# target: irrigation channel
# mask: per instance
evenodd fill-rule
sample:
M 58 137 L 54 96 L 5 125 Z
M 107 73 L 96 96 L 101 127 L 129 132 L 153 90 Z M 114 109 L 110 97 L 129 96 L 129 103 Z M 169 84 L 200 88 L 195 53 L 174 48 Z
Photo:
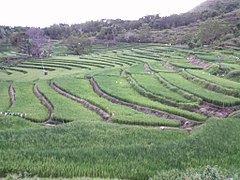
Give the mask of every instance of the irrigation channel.
M 50 84 L 53 89 L 60 94 L 81 104 L 86 108 L 98 114 L 107 122 L 111 121 L 110 115 L 106 112 L 100 108 L 92 104 L 85 100 L 74 96 L 66 92 L 60 88 L 53 82 L 50 83 Z
M 15 90 L 13 84 L 12 82 L 9 88 L 9 92 L 11 107 L 13 107 L 14 106 L 16 101 Z
M 36 83 L 34 84 L 34 88 L 33 88 L 35 96 L 36 96 L 45 107 L 47 107 L 48 111 L 48 120 L 41 124 L 48 126 L 54 126 L 60 124 L 61 124 L 61 122 L 52 120 L 53 115 L 54 111 L 54 106 L 50 103 L 52 102 L 49 102 L 45 96 L 40 92 L 38 88 L 38 84 Z
M 186 118 L 175 115 L 165 112 L 159 110 L 153 109 L 130 103 L 117 99 L 113 97 L 102 91 L 102 89 L 101 89 L 93 78 L 89 79 L 91 86 L 92 84 L 93 89 L 99 96 L 104 98 L 112 102 L 113 103 L 118 104 L 129 107 L 133 109 L 144 113 L 149 115 L 153 115 L 157 117 L 163 117 L 172 120 L 179 121 L 181 124 L 181 128 L 188 129 L 186 128 L 191 128 L 194 126 L 200 125 L 203 123 L 201 122 L 195 122 L 190 120 Z

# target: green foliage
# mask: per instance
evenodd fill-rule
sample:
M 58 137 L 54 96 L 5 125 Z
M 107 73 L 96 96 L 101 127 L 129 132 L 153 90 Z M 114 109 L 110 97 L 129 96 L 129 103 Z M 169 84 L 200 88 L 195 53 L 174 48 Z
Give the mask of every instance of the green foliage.
M 239 81 L 240 79 L 240 70 L 233 70 L 229 72 L 226 76 L 226 78 L 233 80 Z
M 162 125 L 171 126 L 179 126 L 179 123 L 169 120 L 162 118 L 158 118 L 154 116 L 147 115 L 143 113 L 130 109 L 130 108 L 115 104 L 101 97 L 100 97 L 95 93 L 94 93 L 92 88 L 90 84 L 87 80 L 83 79 L 69 78 L 57 78 L 59 79 L 55 79 L 55 82 L 62 88 L 71 94 L 84 99 L 97 106 L 101 108 L 110 114 L 111 114 L 111 118 L 114 123 L 125 124 L 139 125 L 152 126 L 158 126 Z
M 213 44 L 214 41 L 218 40 L 228 32 L 228 26 L 225 22 L 218 20 L 208 20 L 204 22 L 200 25 L 200 30 L 198 34 L 198 39 L 199 37 L 200 42 L 202 45 L 206 45 Z
M 64 43 L 67 47 L 73 54 L 80 55 L 84 53 L 87 53 L 91 51 L 92 47 L 92 45 L 90 39 L 89 39 L 85 37 L 77 36 L 73 36 L 73 35 L 69 37 L 64 41 Z
M 43 122 L 47 120 L 48 116 L 48 112 L 46 107 L 41 104 L 39 100 L 35 95 L 33 91 L 33 83 L 25 82 L 17 82 L 13 84 L 15 89 L 16 97 L 16 101 L 15 105 L 10 108 L 9 111 L 10 112 L 18 113 L 23 114 L 23 117 L 29 120 L 36 122 Z
M 221 65 L 221 67 L 218 66 L 220 65 L 213 64 L 208 70 L 209 73 L 213 75 L 221 76 L 225 76 L 232 71 L 232 68 L 229 66 L 225 65 Z
M 40 81 L 39 84 L 39 89 L 41 93 L 43 93 L 46 98 L 52 103 L 54 107 L 53 120 L 64 122 L 74 121 L 98 121 L 102 118 L 95 113 L 87 109 L 80 104 L 69 99 L 59 94 L 53 90 L 50 86 L 48 81 Z
M 173 85 L 190 93 L 194 94 L 194 95 L 199 97 L 206 101 L 214 104 L 221 105 L 229 106 L 236 105 L 240 103 L 240 99 L 235 97 L 229 96 L 223 94 L 208 90 L 200 86 L 185 79 L 178 74 L 170 73 L 161 73 L 160 76 Z
M 12 131 L 25 129 L 30 128 L 39 128 L 39 125 L 33 123 L 22 119 L 23 118 L 11 116 L 3 116 L 1 117 L 0 118 L 0 131 Z
M 47 128 L 29 129 L 18 131 L 0 131 L 1 148 L 0 153 L 1 157 L 0 162 L 0 172 L 1 176 L 5 176 L 7 172 L 15 173 L 24 172 L 41 177 L 77 177 L 81 176 L 88 177 L 116 178 L 129 179 L 147 179 L 159 173 L 173 169 L 177 169 L 177 173 L 191 168 L 198 169 L 207 165 L 220 167 L 227 170 L 232 176 L 239 171 L 239 129 L 240 128 L 239 119 L 230 119 L 224 120 L 212 119 L 205 125 L 196 131 L 188 137 L 186 132 L 178 131 L 162 131 L 137 127 L 131 127 L 109 124 L 105 124 L 98 122 L 76 122 L 54 128 Z M 220 171 L 215 171 L 213 167 L 204 171 L 198 170 L 206 177 L 209 173 L 222 175 Z
M 196 127 L 190 132 L 181 129 L 176 121 L 145 114 L 125 106 L 113 103 L 96 94 L 86 77 L 94 77 L 105 92 L 121 100 L 164 111 L 194 120 L 203 121 L 207 118 L 199 114 L 184 110 L 180 106 L 174 107 L 160 103 L 151 99 L 174 101 L 178 104 L 199 103 L 203 100 L 220 105 L 238 105 L 239 99 L 209 90 L 195 79 L 201 79 L 201 83 L 209 83 L 230 91 L 239 91 L 238 62 L 236 57 L 240 54 L 232 49 L 226 49 L 222 51 L 207 49 L 198 49 L 190 50 L 186 47 L 166 46 L 155 44 L 124 44 L 104 50 L 99 48 L 98 53 L 81 56 L 60 56 L 43 59 L 43 63 L 49 68 L 48 76 L 42 73 L 41 59 L 32 59 L 16 67 L 12 67 L 0 72 L 0 108 L 5 111 L 10 107 L 8 91 L 11 80 L 16 90 L 16 104 L 9 111 L 27 112 L 26 118 L 38 123 L 31 122 L 15 116 L 0 116 L 0 177 L 7 178 L 73 178 L 77 179 L 87 177 L 91 178 L 146 179 L 180 179 L 233 178 L 237 179 L 240 171 L 239 166 L 240 158 L 239 110 L 231 114 L 232 118 L 222 119 L 211 118 L 200 127 Z M 220 64 L 214 59 L 217 54 L 225 56 L 225 62 L 221 64 L 221 68 L 227 67 L 224 72 L 232 71 L 231 77 L 236 78 L 234 82 L 226 79 L 222 76 L 209 75 L 205 70 L 192 71 L 193 66 L 185 60 L 190 54 L 196 54 L 204 58 L 218 68 Z M 73 95 L 86 100 L 107 112 L 111 115 L 111 121 L 104 122 L 100 116 L 77 103 L 55 92 L 49 85 L 50 80 L 54 81 L 60 88 Z M 47 110 L 34 95 L 32 90 L 33 84 L 37 79 L 40 91 L 54 107 L 53 120 L 68 122 L 55 127 L 48 127 L 39 125 L 48 115 Z M 178 72 L 171 72 L 164 66 L 165 62 L 174 65 Z M 143 67 L 146 62 L 155 73 L 151 73 L 147 66 Z M 182 77 L 185 71 L 191 81 Z M 171 126 L 172 128 L 162 128 L 158 126 Z M 125 79 L 130 74 L 124 73 L 129 71 L 132 77 Z M 180 72 L 184 67 L 184 72 Z
M 84 122 L 76 122 L 54 128 L 47 128 L 29 129 L 18 131 L 0 131 L 1 148 L 0 153 L 1 157 L 0 164 L 0 170 L 1 178 L 7 172 L 16 173 L 25 171 L 33 175 L 37 175 L 41 177 L 77 177 L 81 176 L 94 177 L 114 177 L 119 178 L 130 177 L 141 177 L 138 173 L 143 169 L 142 165 L 148 162 L 146 162 L 139 166 L 137 161 L 132 161 L 133 157 L 137 155 L 140 161 L 141 157 L 137 154 L 141 153 L 141 147 L 149 148 L 158 145 L 162 145 L 179 140 L 184 139 L 188 134 L 183 131 L 162 131 L 137 127 L 131 127 L 109 124 Z M 147 173 L 141 172 L 146 177 Z M 15 163 L 19 161 L 21 159 L 21 163 Z M 130 168 L 129 172 L 125 171 Z M 32 164 L 34 160 L 34 167 Z M 156 168 L 157 166 L 152 164 Z
M 181 110 L 177 108 L 165 105 L 155 101 L 149 99 L 145 97 L 140 95 L 137 91 L 135 91 L 127 81 L 126 79 L 119 77 L 109 77 L 107 78 L 103 76 L 96 76 L 95 78 L 100 87 L 106 92 L 112 96 L 122 100 L 125 101 L 136 104 L 165 111 L 170 113 L 188 118 L 192 120 L 196 120 L 201 121 L 205 120 L 205 117 L 199 114 L 198 114 L 184 110 Z
M 0 81 L 0 95 L 1 99 L 0 104 L 0 112 L 6 112 L 10 106 L 10 99 L 9 94 L 8 92 L 10 83 L 8 82 Z
M 228 80 L 223 78 L 225 76 L 221 77 L 215 76 L 208 73 L 197 70 L 188 70 L 186 71 L 193 75 L 206 80 L 221 86 L 232 89 L 239 90 L 240 90 L 240 84 L 233 81 Z

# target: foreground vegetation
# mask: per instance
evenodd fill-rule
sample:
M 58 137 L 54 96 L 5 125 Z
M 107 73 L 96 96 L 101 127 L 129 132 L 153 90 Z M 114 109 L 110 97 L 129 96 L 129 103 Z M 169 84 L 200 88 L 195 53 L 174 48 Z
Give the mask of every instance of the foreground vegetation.
M 23 177 L 68 178 L 76 177 L 132 179 L 148 179 L 205 178 L 210 174 L 222 178 L 233 177 L 238 179 L 239 173 L 240 156 L 239 128 L 240 130 L 239 111 L 240 98 L 238 93 L 240 86 L 238 81 L 222 75 L 231 73 L 239 69 L 239 61 L 233 62 L 232 55 L 220 50 L 198 49 L 192 50 L 171 46 L 155 44 L 148 44 L 140 45 L 132 44 L 120 46 L 97 53 L 80 56 L 54 56 L 43 59 L 30 59 L 14 64 L 4 65 L 0 72 L 0 143 L 0 177 L 11 177 L 15 175 Z M 210 63 L 209 68 L 204 68 L 193 62 L 187 61 L 187 57 L 195 55 L 196 60 L 198 54 L 208 54 L 213 57 L 219 54 L 223 55 L 227 58 L 222 63 L 201 59 L 197 60 L 203 63 Z M 228 118 L 221 116 L 221 111 L 226 111 Z M 36 93 L 35 84 L 37 85 L 40 94 Z M 225 68 L 224 64 L 230 64 L 229 68 Z M 63 93 L 59 93 L 55 86 L 59 88 Z M 108 114 L 106 119 L 101 113 Z M 220 118 L 213 117 L 218 113 Z M 84 105 L 83 101 L 89 103 Z M 233 54 L 237 52 L 232 50 Z
M 1 177 L 9 173 L 27 172 L 32 175 L 36 175 L 42 177 L 77 177 L 81 176 L 90 177 L 144 179 L 157 175 L 164 171 L 170 171 L 169 174 L 173 174 L 171 169 L 176 169 L 176 172 L 184 172 L 188 169 L 196 169 L 195 172 L 200 172 L 207 165 L 218 165 L 223 171 L 227 170 L 232 176 L 239 171 L 238 165 L 239 161 L 239 132 L 240 125 L 238 119 L 228 119 L 223 121 L 218 119 L 211 119 L 206 124 L 189 135 L 183 131 L 162 131 L 138 127 L 137 128 L 110 124 L 84 122 L 75 122 L 54 128 L 37 127 L 33 127 L 29 124 L 22 124 L 25 128 L 14 127 L 14 130 L 5 125 L 8 128 L 0 130 L 1 138 L 1 156 L 0 165 Z M 1 118 L 1 124 L 5 124 L 10 118 Z M 16 120 L 22 121 L 20 118 Z M 10 120 L 11 124 L 14 121 Z

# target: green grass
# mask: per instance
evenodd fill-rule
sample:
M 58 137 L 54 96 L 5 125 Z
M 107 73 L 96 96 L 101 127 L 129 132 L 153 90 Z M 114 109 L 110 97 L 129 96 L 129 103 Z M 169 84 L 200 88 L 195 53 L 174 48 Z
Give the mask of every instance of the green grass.
M 42 66 L 38 65 L 37 66 L 35 65 L 20 65 L 22 64 L 18 65 L 17 67 L 24 68 L 34 69 L 39 70 L 43 70 Z M 55 71 L 56 69 L 55 68 L 51 66 L 51 68 L 49 67 L 44 67 L 45 70 L 50 71 Z M 67 68 L 62 68 L 65 69 Z
M 114 63 L 115 62 L 109 62 L 111 61 L 106 62 L 98 60 L 99 56 L 99 55 L 94 58 L 94 56 L 92 56 L 88 55 L 88 56 L 81 57 L 69 56 L 65 58 L 63 57 L 54 57 L 50 59 L 47 60 L 51 61 L 60 62 L 65 62 L 81 64 L 81 63 L 83 64 L 100 65 L 112 67 Z
M 102 62 L 106 63 L 111 64 L 122 66 L 124 66 L 125 63 L 124 63 L 119 60 L 117 60 L 113 58 L 108 59 L 108 58 L 100 56 L 90 56 L 88 57 L 84 57 L 88 59 L 85 59 L 81 58 L 82 61 L 87 61 L 91 60 L 92 63 L 97 63 Z
M 0 160 L 0 175 L 2 176 L 7 172 L 15 173 L 24 171 L 33 175 L 37 175 L 41 177 L 77 177 L 81 176 L 94 177 L 108 177 L 125 178 L 147 176 L 151 174 L 158 169 L 158 164 L 151 163 L 147 171 L 142 171 L 152 157 L 146 154 L 143 157 L 143 154 L 148 152 L 144 148 L 150 149 L 159 145 L 163 145 L 183 139 L 187 136 L 187 132 L 181 131 L 162 131 L 151 129 L 128 127 L 110 124 L 83 122 L 76 122 L 62 126 L 50 128 L 29 129 L 18 131 L 0 131 L 0 139 L 1 143 L 0 156 L 2 157 Z M 136 159 L 132 161 L 135 157 Z
M 38 99 L 35 95 L 33 91 L 33 83 L 19 82 L 17 82 L 13 84 L 13 85 L 15 89 L 16 102 L 14 106 L 9 109 L 9 112 L 19 113 L 23 113 L 25 118 L 35 122 L 41 122 L 45 121 L 48 117 L 48 111 L 46 107 L 42 105 Z
M 180 129 L 174 130 L 161 130 L 160 126 L 180 127 L 179 122 L 163 118 L 158 118 L 109 101 L 97 95 L 88 81 L 84 77 L 94 77 L 102 89 L 108 94 L 124 101 L 164 111 L 202 122 L 206 117 L 183 109 L 179 106 L 173 107 L 152 100 L 153 96 L 182 103 L 199 103 L 203 100 L 225 106 L 239 104 L 239 99 L 219 93 L 208 90 L 206 86 L 196 81 L 183 79 L 183 73 L 172 73 L 164 67 L 165 62 L 178 66 L 178 70 L 185 69 L 195 77 L 225 89 L 239 91 L 239 83 L 234 81 L 225 80 L 228 76 L 239 82 L 238 75 L 239 63 L 235 59 L 239 52 L 232 50 L 221 51 L 208 49 L 197 49 L 191 50 L 178 47 L 155 44 L 122 44 L 105 49 L 97 46 L 98 52 L 82 56 L 54 56 L 43 60 L 48 70 L 48 75 L 44 75 L 39 58 L 29 61 L 18 66 L 2 67 L 0 73 L 0 111 L 8 111 L 10 104 L 8 89 L 11 81 L 13 82 L 16 92 L 17 103 L 9 111 L 26 113 L 26 119 L 15 116 L 0 116 L 0 177 L 7 179 L 14 174 L 18 178 L 34 179 L 39 178 L 72 178 L 133 179 L 189 179 L 197 177 L 210 166 L 217 169 L 227 177 L 232 178 L 235 174 L 235 179 L 240 176 L 240 131 L 239 110 L 231 114 L 231 118 L 223 119 L 209 118 L 201 127 L 194 127 L 191 133 Z M 55 92 L 49 85 L 50 80 L 54 81 L 57 85 L 69 93 L 86 100 L 108 112 L 111 116 L 111 122 L 104 122 L 100 116 L 93 112 L 88 110 L 81 105 Z M 50 127 L 39 124 L 48 118 L 48 111 L 33 94 L 33 82 L 38 81 L 39 89 L 54 106 L 53 120 L 68 122 L 54 127 Z M 219 77 L 201 73 L 205 71 L 193 71 L 188 68 L 195 68 L 186 62 L 185 58 L 191 54 L 195 54 L 212 63 L 212 73 L 226 76 Z M 63 54 L 67 53 L 66 49 L 56 40 L 56 47 L 53 54 Z M 156 72 L 155 77 L 145 72 L 143 63 L 147 63 Z M 219 69 L 215 58 L 219 53 L 224 57 L 223 68 Z M 132 76 L 120 77 L 120 70 L 129 71 Z M 145 96 L 133 85 L 137 85 L 152 96 Z M 136 84 L 130 83 L 133 79 Z
M 8 93 L 10 84 L 11 83 L 7 82 L 0 81 L 0 98 L 1 96 L 0 105 L 0 112 L 6 112 L 10 106 L 10 102 L 9 91 Z
M 53 120 L 65 122 L 74 121 L 100 121 L 101 119 L 102 118 L 95 113 L 87 109 L 80 104 L 59 94 L 53 90 L 50 86 L 48 81 L 43 81 L 43 80 L 38 83 L 40 92 L 44 94 L 44 95 L 51 103 L 54 107 Z
M 125 78 L 117 77 L 112 77 L 96 76 L 95 79 L 99 85 L 103 90 L 104 91 L 113 96 L 124 101 L 137 104 L 148 107 L 157 109 L 181 116 L 194 120 L 198 120 L 202 121 L 205 120 L 205 117 L 199 114 L 193 113 L 188 111 L 165 105 L 155 101 L 153 101 L 145 97 L 140 95 L 139 93 L 132 89 L 132 88 Z
M 131 109 L 127 107 L 112 103 L 104 98 L 100 97 L 93 91 L 92 87 L 88 81 L 88 80 L 84 79 L 68 78 L 57 78 L 59 79 L 55 79 L 56 84 L 71 94 L 84 99 L 97 106 L 101 108 L 113 116 L 111 117 L 112 121 L 112 122 L 116 123 L 125 124 L 142 125 L 149 126 L 158 126 L 162 125 L 169 126 L 179 126 L 179 123 L 172 120 L 168 120 L 163 118 L 158 118 L 154 116 L 147 115 L 143 113 Z
M 156 77 L 149 75 L 143 75 L 133 74 L 132 77 L 136 80 L 138 84 L 144 88 L 146 90 L 160 97 L 161 97 L 172 100 L 178 102 L 187 103 L 191 102 L 191 101 L 185 98 L 177 93 L 170 90 L 161 84 Z
M 58 65 L 62 66 L 66 66 L 70 68 L 77 68 L 90 69 L 90 67 L 86 66 L 73 63 L 65 62 L 58 61 L 52 60 L 47 60 L 43 61 L 44 68 L 47 64 L 49 66 L 53 65 L 60 66 Z M 26 65 L 42 65 L 42 62 L 38 61 L 39 62 L 34 62 L 33 64 L 32 60 L 30 63 L 30 61 L 28 62 L 23 63 Z
M 138 64 L 136 63 L 140 63 L 142 62 L 137 62 L 134 60 L 121 56 L 122 54 L 123 53 L 119 54 L 115 55 L 117 54 L 108 54 L 110 53 L 103 55 L 102 57 L 104 58 L 116 60 L 125 64 L 129 65 Z
M 180 74 L 186 79 L 203 87 L 204 88 L 208 89 L 215 92 L 221 93 L 226 95 L 233 96 L 239 98 L 240 96 L 240 92 L 239 90 L 226 87 L 225 87 L 220 84 L 218 84 L 212 81 L 212 82 L 208 80 L 202 78 L 194 75 L 194 74 L 189 73 L 186 71 L 182 71 Z
M 193 75 L 206 80 L 214 83 L 223 87 L 239 90 L 240 92 L 240 83 L 239 83 L 226 79 L 212 75 L 203 71 L 192 70 L 188 70 L 186 71 Z
M 233 89 L 240 90 L 240 83 L 239 83 L 226 79 L 212 75 L 205 72 L 199 71 L 188 70 L 187 72 L 188 72 L 193 75 L 206 80 L 217 84 L 224 87 Z
M 217 93 L 213 91 L 208 90 L 198 85 L 187 80 L 178 74 L 174 73 L 162 73 L 159 75 L 173 85 L 177 87 L 193 94 L 199 97 L 208 102 L 219 105 L 224 105 L 228 106 L 240 104 L 240 99 L 230 96 L 225 95 L 220 93 Z
M 173 62 L 175 63 L 171 62 L 170 64 L 178 68 L 185 69 L 203 69 L 201 67 L 191 64 L 187 62 L 180 62 L 182 63 Z
M 106 125 L 101 123 L 79 122 L 71 123 L 67 125 L 49 129 L 50 128 L 29 129 L 18 131 L 4 131 L 0 132 L 1 149 L 0 152 L 1 157 L 0 162 L 0 172 L 1 176 L 7 173 L 27 172 L 40 177 L 95 177 L 110 178 L 133 179 L 146 179 L 164 171 L 169 171 L 173 169 L 184 171 L 190 168 L 197 169 L 205 167 L 207 164 L 212 166 L 217 165 L 231 173 L 239 173 L 240 141 L 239 130 L 240 126 L 239 119 L 230 119 L 222 121 L 212 119 L 204 126 L 188 137 L 185 132 L 177 131 L 161 131 L 149 129 L 127 127 L 116 125 Z
M 213 62 L 217 62 L 218 59 L 217 56 L 209 55 L 197 55 L 198 58 L 202 60 Z
M 9 116 L 5 116 L 3 117 L 4 116 L 0 117 L 0 132 L 3 131 L 13 131 L 25 129 L 30 128 L 38 128 L 41 126 L 34 123 L 24 120 L 23 119 L 19 117 Z
M 171 71 L 165 68 L 162 63 L 158 62 L 149 62 L 148 64 L 151 70 L 153 70 L 155 72 L 171 72 Z
M 139 65 L 134 65 L 127 68 L 126 67 L 126 71 L 132 74 L 147 74 L 147 73 L 144 69 L 144 64 L 137 64 Z
M 30 68 L 33 67 L 43 69 L 42 63 L 40 62 L 26 62 L 24 63 L 23 63 L 19 66 L 18 64 L 18 67 L 30 67 Z M 71 70 L 72 68 L 62 65 L 55 64 L 51 63 L 45 63 L 43 64 L 45 69 L 49 68 L 52 69 L 58 68 L 62 69 Z

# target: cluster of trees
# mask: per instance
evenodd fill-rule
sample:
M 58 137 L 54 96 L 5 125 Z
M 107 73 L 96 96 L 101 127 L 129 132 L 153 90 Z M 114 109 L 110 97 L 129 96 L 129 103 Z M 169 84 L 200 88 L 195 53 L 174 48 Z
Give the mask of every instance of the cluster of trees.
M 2 34 L 1 32 L 2 41 L 1 46 L 6 48 L 10 46 L 15 48 L 21 53 L 27 54 L 30 56 L 37 57 L 46 56 L 48 52 L 49 53 L 51 48 L 50 45 L 50 39 L 49 37 L 45 35 L 45 33 L 42 29 L 38 28 L 23 28 L 19 27 L 13 28 L 12 29 L 8 27 L 2 27 L 1 29 L 0 27 Z
M 142 43 L 155 42 L 177 44 L 175 43 L 186 44 L 190 47 L 213 44 L 225 38 L 233 38 L 239 36 L 240 24 L 231 25 L 214 17 L 221 15 L 223 13 L 232 11 L 240 7 L 240 2 L 236 0 L 231 0 L 228 4 L 220 3 L 223 1 L 217 1 L 212 8 L 205 9 L 201 11 L 194 11 L 178 15 L 173 15 L 165 17 L 161 17 L 158 15 L 150 15 L 142 17 L 138 20 L 126 21 L 120 19 L 112 20 L 104 19 L 97 21 L 90 21 L 85 23 L 72 25 L 64 24 L 56 24 L 42 29 L 38 28 L 18 27 L 10 27 L 0 26 L 0 50 L 11 46 L 16 48 L 18 51 L 37 57 L 43 56 L 51 53 L 51 49 L 50 40 L 61 40 L 69 50 L 71 52 L 77 55 L 91 51 L 92 43 L 103 43 L 107 45 L 116 44 L 117 42 Z M 178 28 L 185 27 L 189 27 L 188 30 L 181 33 L 178 32 Z M 197 29 L 190 28 L 196 24 L 200 24 Z M 171 40 L 167 39 L 168 36 L 172 36 Z

